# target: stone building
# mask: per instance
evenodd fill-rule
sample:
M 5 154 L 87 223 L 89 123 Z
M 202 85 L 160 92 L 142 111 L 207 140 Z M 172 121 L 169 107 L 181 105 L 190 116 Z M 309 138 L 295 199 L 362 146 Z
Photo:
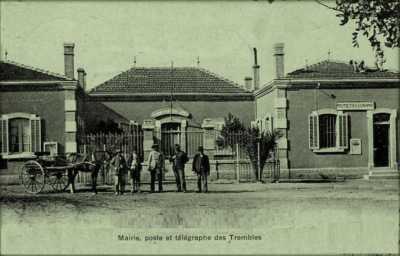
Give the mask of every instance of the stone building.
M 163 151 L 169 154 L 174 143 L 180 144 L 182 148 L 194 154 L 195 148 L 189 137 L 205 129 L 221 129 L 225 118 L 230 112 L 239 117 L 244 123 L 249 125 L 254 118 L 254 97 L 252 92 L 235 83 L 205 69 L 193 67 L 153 68 L 134 67 L 119 74 L 107 81 L 97 86 L 89 92 L 88 106 L 99 102 L 130 122 L 142 125 L 145 132 L 149 132 L 160 141 Z M 148 135 L 145 140 L 144 146 L 146 151 L 150 150 L 151 144 L 153 143 L 152 136 Z M 93 116 L 90 111 L 86 114 L 89 118 Z M 96 123 L 98 120 L 93 120 L 89 123 Z M 207 148 L 208 143 L 204 143 Z
M 275 44 L 274 51 L 276 78 L 255 93 L 256 111 L 256 121 L 262 129 L 278 129 L 283 135 L 278 144 L 282 172 L 291 177 L 301 177 L 310 174 L 337 174 L 346 176 L 381 175 L 396 174 L 398 169 L 400 158 L 399 146 L 400 130 L 400 122 L 397 115 L 400 107 L 400 86 L 399 73 L 377 68 L 372 69 L 353 61 L 345 62 L 327 60 L 284 74 L 284 51 L 283 44 Z
M 15 173 L 23 162 L 34 157 L 34 152 L 48 151 L 55 155 L 77 151 L 77 135 L 84 130 L 83 101 L 84 97 L 85 77 L 86 73 L 82 68 L 78 69 L 78 79 L 75 79 L 74 62 L 74 44 L 67 42 L 64 46 L 64 60 L 65 74 L 59 74 L 10 61 L 0 61 L 0 121 L 1 169 L 8 169 L 8 173 L 3 170 L 0 174 Z

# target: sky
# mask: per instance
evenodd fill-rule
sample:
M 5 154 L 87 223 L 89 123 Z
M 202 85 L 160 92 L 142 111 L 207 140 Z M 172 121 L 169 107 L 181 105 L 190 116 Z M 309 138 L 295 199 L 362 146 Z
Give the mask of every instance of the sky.
M 136 56 L 137 67 L 169 67 L 172 60 L 175 67 L 197 67 L 197 56 L 200 61 L 200 66 L 240 84 L 244 84 L 244 76 L 252 76 L 253 54 L 252 48 L 257 47 L 260 67 L 261 84 L 267 83 L 274 78 L 273 44 L 281 42 L 285 43 L 285 73 L 327 59 L 349 62 L 350 59 L 363 60 L 372 67 L 374 62 L 374 53 L 366 40 L 360 40 L 360 48 L 352 48 L 351 37 L 353 25 L 341 26 L 334 12 L 312 1 L 276 1 L 272 4 L 262 1 L 186 1 L 130 1 L 77 1 L 73 2 L 53 1 L 6 1 L 0 3 L 0 26 L 1 36 L 0 55 L 3 60 L 7 51 L 7 59 L 53 72 L 64 73 L 63 52 L 63 42 L 75 42 L 75 68 L 82 67 L 87 71 L 87 88 L 92 88 L 133 66 L 134 56 Z M 385 68 L 399 70 L 399 49 L 385 49 L 386 59 Z

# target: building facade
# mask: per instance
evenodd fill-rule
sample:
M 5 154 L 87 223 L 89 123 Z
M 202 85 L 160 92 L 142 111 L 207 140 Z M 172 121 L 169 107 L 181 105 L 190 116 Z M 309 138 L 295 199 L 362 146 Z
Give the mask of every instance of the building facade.
M 171 153 L 173 144 L 180 144 L 183 150 L 187 150 L 191 143 L 188 137 L 206 129 L 211 130 L 221 129 L 224 122 L 224 117 L 231 113 L 237 116 L 248 126 L 254 118 L 254 97 L 252 92 L 244 89 L 239 85 L 222 77 L 202 68 L 188 67 L 166 68 L 150 68 L 134 67 L 101 84 L 90 91 L 88 105 L 100 103 L 127 120 L 129 120 L 129 124 L 140 124 L 147 134 L 145 139 L 144 146 L 145 151 L 149 151 L 154 138 L 161 143 L 162 150 L 167 153 Z M 215 143 L 203 143 L 207 150 L 212 151 Z M 89 122 L 95 124 L 98 120 L 93 120 Z M 94 116 L 88 112 L 89 117 Z M 193 147 L 190 152 L 194 151 Z
M 394 171 L 398 170 L 400 155 L 399 149 L 400 123 L 398 116 L 400 104 L 400 82 L 398 73 L 377 69 L 366 68 L 362 65 L 350 64 L 334 61 L 324 61 L 292 72 L 285 75 L 283 67 L 284 57 L 282 44 L 277 44 L 275 48 L 276 78 L 266 86 L 256 92 L 256 122 L 264 129 L 278 129 L 283 135 L 278 144 L 281 167 L 289 177 L 300 177 L 311 173 L 325 175 L 333 173 L 348 176 L 359 176 L 381 171 Z
M 68 153 L 77 151 L 77 135 L 84 130 L 83 102 L 85 97 L 84 91 L 85 73 L 84 69 L 78 69 L 78 80 L 74 76 L 74 44 L 65 43 L 64 48 L 65 74 L 62 75 L 10 61 L 0 61 L 0 128 L 1 162 L 2 169 L 8 169 L 14 171 L 25 160 L 34 158 L 34 152 L 47 151 L 56 154 Z
M 244 87 L 202 68 L 195 67 L 155 68 L 134 67 L 115 76 L 86 93 L 86 71 L 79 67 L 75 79 L 74 58 L 74 44 L 66 43 L 64 47 L 64 57 L 65 75 L 58 74 L 9 61 L 0 61 L 0 144 L 2 169 L 14 169 L 26 160 L 34 157 L 34 152 L 47 151 L 55 155 L 80 151 L 79 136 L 90 133 L 110 120 L 125 130 L 137 125 L 144 132 L 143 147 L 146 154 L 154 143 L 160 143 L 163 151 L 171 153 L 171 146 L 178 144 L 192 155 L 199 144 L 213 157 L 216 152 L 216 134 L 223 126 L 225 118 L 230 112 L 241 119 L 245 125 L 255 124 L 265 131 L 278 131 L 281 135 L 278 141 L 277 155 L 283 175 L 292 178 L 315 174 L 323 176 L 330 174 L 358 177 L 373 172 L 398 170 L 400 158 L 400 122 L 398 116 L 400 105 L 400 90 L 399 73 L 379 69 L 371 69 L 359 64 L 334 61 L 325 61 L 285 74 L 284 67 L 284 44 L 276 44 L 274 48 L 275 79 L 259 89 L 259 67 L 255 49 L 254 80 L 246 76 Z M 190 135 L 197 141 L 193 144 Z

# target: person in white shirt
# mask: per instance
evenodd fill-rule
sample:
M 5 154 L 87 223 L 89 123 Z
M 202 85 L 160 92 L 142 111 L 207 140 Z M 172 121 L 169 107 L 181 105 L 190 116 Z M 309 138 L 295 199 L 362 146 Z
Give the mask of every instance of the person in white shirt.
M 164 168 L 164 156 L 159 152 L 158 145 L 157 146 L 156 144 L 152 146 L 152 149 L 148 157 L 148 170 L 150 171 L 151 177 L 150 189 L 151 193 L 155 193 L 155 181 L 157 177 L 158 183 L 158 192 L 162 192 L 163 190 L 162 183 L 162 179 Z

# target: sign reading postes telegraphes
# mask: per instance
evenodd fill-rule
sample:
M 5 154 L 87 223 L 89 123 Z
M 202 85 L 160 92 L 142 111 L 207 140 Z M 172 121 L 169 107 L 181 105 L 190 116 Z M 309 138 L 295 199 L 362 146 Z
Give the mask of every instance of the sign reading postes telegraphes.
M 337 111 L 338 110 L 358 110 L 356 111 L 365 110 L 371 110 L 375 109 L 375 102 L 340 102 L 336 104 Z

